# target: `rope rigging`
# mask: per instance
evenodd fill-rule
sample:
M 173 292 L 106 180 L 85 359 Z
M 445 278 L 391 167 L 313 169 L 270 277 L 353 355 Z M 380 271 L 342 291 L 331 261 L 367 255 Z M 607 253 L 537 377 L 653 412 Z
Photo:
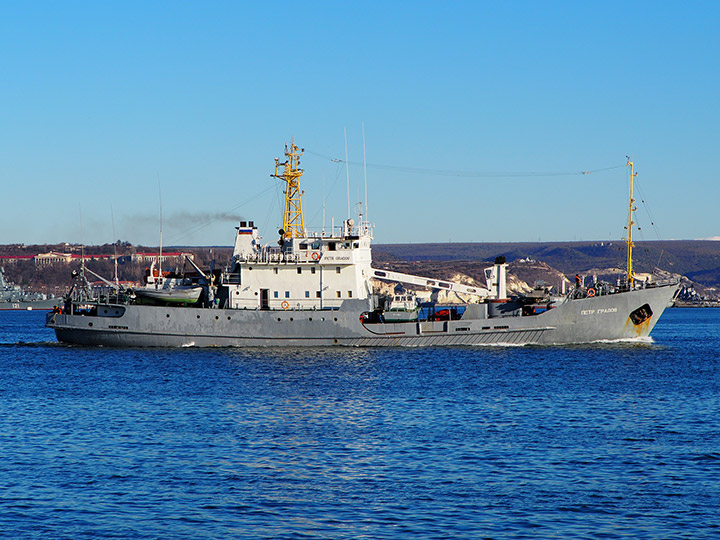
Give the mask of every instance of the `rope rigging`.
M 408 173 L 442 176 L 448 176 L 474 178 L 510 178 L 533 177 L 570 176 L 587 175 L 625 167 L 626 164 L 589 170 L 550 172 L 499 172 L 465 171 L 408 167 L 389 165 L 367 163 L 366 167 L 377 169 Z M 356 166 L 366 166 L 363 163 L 335 158 L 320 153 L 305 149 L 306 153 L 325 159 L 334 163 Z
M 640 200 L 645 210 L 651 225 L 655 233 L 656 239 L 660 240 L 662 239 L 660 235 L 659 231 L 656 225 L 650 208 L 646 201 L 641 188 L 639 184 L 636 179 L 636 186 L 638 191 L 640 195 Z M 664 248 L 661 248 L 657 263 L 655 265 L 655 270 L 659 270 L 661 261 L 664 254 Z M 645 251 L 648 252 L 647 248 Z M 637 229 L 640 230 L 640 227 Z

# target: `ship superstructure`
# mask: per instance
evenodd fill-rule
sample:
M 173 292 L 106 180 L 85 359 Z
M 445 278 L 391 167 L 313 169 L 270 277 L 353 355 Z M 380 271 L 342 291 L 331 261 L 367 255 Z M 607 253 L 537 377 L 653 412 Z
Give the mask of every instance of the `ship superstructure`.
M 339 308 L 345 299 L 357 299 L 366 300 L 372 293 L 369 280 L 371 273 L 371 234 L 369 228 L 356 227 L 351 218 L 343 224 L 341 234 L 295 236 L 288 238 L 281 238 L 283 245 L 278 248 L 258 245 L 258 230 L 252 222 L 247 223 L 241 222 L 236 238 L 230 270 L 224 277 L 224 286 L 219 290 L 218 300 L 220 305 L 233 309 L 316 309 Z
M 264 243 L 253 221 L 241 221 L 236 229 L 232 258 L 225 270 L 206 273 L 197 267 L 200 278 L 192 280 L 192 288 L 203 288 L 198 298 L 183 300 L 185 291 L 169 292 L 173 300 L 121 291 L 89 298 L 85 287 L 76 287 L 61 310 L 48 315 L 47 325 L 55 330 L 60 342 L 123 346 L 388 346 L 469 345 L 490 343 L 529 344 L 560 344 L 647 337 L 678 287 L 676 282 L 655 282 L 641 288 L 630 279 L 620 284 L 596 283 L 587 288 L 578 286 L 562 297 L 545 292 L 513 297 L 507 296 L 505 259 L 500 257 L 485 271 L 486 285 L 476 286 L 373 268 L 371 250 L 373 227 L 359 215 L 357 222 L 351 217 L 329 231 L 311 232 L 304 226 L 299 161 L 303 151 L 292 142 L 285 150 L 285 162 L 276 159 L 275 178 L 286 182 L 283 224 L 276 244 Z M 389 281 L 437 291 L 453 291 L 473 300 L 452 306 L 430 302 L 417 304 L 413 294 L 383 296 L 373 288 L 373 280 Z M 189 288 L 187 279 L 178 282 Z

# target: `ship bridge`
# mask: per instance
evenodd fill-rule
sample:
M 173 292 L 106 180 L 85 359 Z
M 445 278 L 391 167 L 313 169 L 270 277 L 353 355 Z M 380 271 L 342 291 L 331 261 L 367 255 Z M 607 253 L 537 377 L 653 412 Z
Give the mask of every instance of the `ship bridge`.
M 337 309 L 345 300 L 368 299 L 372 292 L 370 281 L 372 227 L 367 221 L 356 225 L 353 219 L 348 219 L 339 227 L 329 232 L 322 231 L 315 233 L 303 230 L 303 235 L 286 236 L 283 229 L 279 230 L 280 237 L 277 246 L 263 245 L 253 222 L 242 222 L 238 228 L 230 270 L 222 277 L 225 285 L 220 298 L 222 305 L 238 309 Z

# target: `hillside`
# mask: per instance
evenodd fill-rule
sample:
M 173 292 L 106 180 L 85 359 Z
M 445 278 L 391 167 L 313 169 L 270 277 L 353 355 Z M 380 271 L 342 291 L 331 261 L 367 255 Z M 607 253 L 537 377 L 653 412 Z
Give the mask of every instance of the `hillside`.
M 387 268 L 407 273 L 450 280 L 460 277 L 484 283 L 484 269 L 499 256 L 505 256 L 509 264 L 508 272 L 519 290 L 540 280 L 560 291 L 563 277 L 571 279 L 575 273 L 609 276 L 616 275 L 625 264 L 625 244 L 621 242 L 575 242 L 529 243 L 440 243 L 418 244 L 379 244 L 373 246 L 373 265 L 379 268 Z M 687 277 L 689 287 L 701 295 L 717 298 L 720 287 L 720 241 L 668 241 L 638 242 L 635 248 L 635 269 L 637 273 L 651 273 L 656 269 Z M 0 266 L 5 266 L 5 274 L 9 280 L 34 290 L 62 294 L 70 284 L 70 271 L 79 267 L 79 261 L 40 267 L 32 261 L 32 256 L 50 251 L 80 253 L 81 246 L 59 244 L 35 246 L 16 245 L 0 246 Z M 196 263 L 208 268 L 214 259 L 216 268 L 224 266 L 230 258 L 232 249 L 228 247 L 185 247 L 173 246 L 164 249 L 194 253 Z M 84 246 L 85 256 L 100 255 L 113 255 L 124 256 L 140 252 L 157 250 L 157 247 L 133 246 L 126 242 L 97 246 Z M 144 263 L 126 263 L 118 265 L 120 281 L 140 281 L 148 264 Z M 89 261 L 89 267 L 103 276 L 112 277 L 115 268 L 110 259 Z
M 559 243 L 453 243 L 431 244 L 383 244 L 374 246 L 374 260 L 384 263 L 413 261 L 418 263 L 466 261 L 473 264 L 478 261 L 491 262 L 498 256 L 504 255 L 509 262 L 521 259 L 529 259 L 541 261 L 563 273 L 573 275 L 577 272 L 589 272 L 594 269 L 621 268 L 625 266 L 626 248 L 624 242 L 563 242 Z M 689 279 L 706 287 L 720 287 L 720 241 L 679 240 L 669 241 L 638 242 L 634 250 L 634 262 L 636 273 L 650 273 L 658 269 L 685 276 Z

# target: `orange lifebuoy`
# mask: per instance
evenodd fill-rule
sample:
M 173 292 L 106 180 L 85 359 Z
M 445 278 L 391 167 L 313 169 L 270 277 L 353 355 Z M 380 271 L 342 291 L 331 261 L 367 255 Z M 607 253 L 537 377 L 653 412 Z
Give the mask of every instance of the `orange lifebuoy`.
M 594 288 L 589 288 L 587 291 L 587 296 L 589 297 L 593 297 L 595 296 L 596 292 Z
M 287 310 L 289 307 L 289 303 L 287 301 L 283 301 L 281 304 L 281 307 L 285 310 Z
M 319 260 L 320 256 L 321 255 L 317 252 L 313 252 L 312 255 L 312 259 L 315 261 Z

